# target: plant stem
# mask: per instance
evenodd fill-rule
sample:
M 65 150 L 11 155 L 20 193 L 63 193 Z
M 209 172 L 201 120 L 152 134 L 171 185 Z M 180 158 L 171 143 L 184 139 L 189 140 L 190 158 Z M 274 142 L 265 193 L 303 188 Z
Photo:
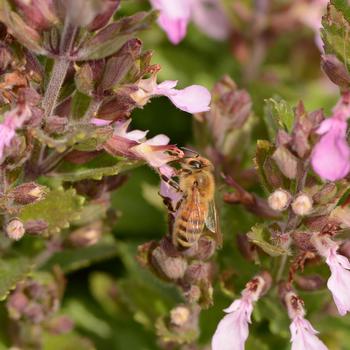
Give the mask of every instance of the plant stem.
M 43 102 L 44 116 L 45 119 L 50 116 L 51 116 L 56 106 L 62 84 L 63 84 L 70 62 L 65 58 L 59 58 L 55 60 L 49 83 L 45 94 Z
M 83 117 L 82 120 L 86 122 L 89 122 L 91 118 L 95 117 L 96 114 L 102 102 L 101 99 L 93 98 L 91 101 L 88 108 Z
M 67 71 L 69 67 L 70 63 L 69 55 L 72 49 L 75 38 L 76 37 L 77 27 L 75 26 L 67 19 L 65 22 L 61 37 L 59 57 L 55 59 L 49 82 L 47 87 L 42 106 L 44 110 L 44 120 L 51 115 L 56 107 L 61 88 L 65 79 Z

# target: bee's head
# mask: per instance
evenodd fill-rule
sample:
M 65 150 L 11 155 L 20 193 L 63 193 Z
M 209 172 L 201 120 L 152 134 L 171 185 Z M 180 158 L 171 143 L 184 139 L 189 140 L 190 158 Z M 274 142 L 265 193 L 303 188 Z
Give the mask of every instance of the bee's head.
M 182 167 L 189 170 L 193 171 L 200 170 L 208 170 L 212 171 L 213 170 L 213 166 L 211 162 L 207 159 L 200 156 L 196 156 L 198 157 L 186 157 L 182 159 Z

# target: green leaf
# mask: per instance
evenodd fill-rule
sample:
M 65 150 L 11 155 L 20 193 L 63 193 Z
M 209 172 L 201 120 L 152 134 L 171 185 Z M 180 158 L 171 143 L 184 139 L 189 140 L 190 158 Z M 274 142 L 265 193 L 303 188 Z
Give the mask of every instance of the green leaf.
M 324 42 L 325 52 L 328 54 L 334 54 L 347 66 L 348 70 L 350 67 L 348 60 L 350 56 L 349 33 L 350 35 L 350 8 L 347 1 L 332 1 L 332 5 L 328 6 L 327 13 L 323 18 L 322 24 L 323 26 L 322 33 L 322 37 Z
M 30 273 L 33 267 L 29 259 L 25 257 L 15 257 L 7 259 L 0 259 L 0 300 L 4 300 L 7 296 L 10 291 L 16 287 L 17 283 L 25 279 Z
M 264 252 L 271 256 L 278 256 L 288 254 L 288 252 L 285 248 L 275 245 L 271 244 L 268 240 L 270 240 L 266 237 L 266 233 L 264 227 L 261 225 L 257 224 L 251 228 L 251 231 L 247 233 L 247 236 L 250 241 L 261 248 Z
M 39 202 L 25 206 L 21 211 L 19 217 L 24 222 L 34 220 L 44 220 L 48 225 L 48 232 L 51 233 L 58 232 L 63 228 L 69 227 L 71 221 L 77 218 L 84 202 L 84 198 L 76 194 L 74 189 L 65 190 L 59 187 L 59 189 L 53 190 L 48 193 L 45 199 Z
M 136 161 L 124 160 L 118 160 L 114 165 L 102 166 L 101 165 L 95 168 L 89 166 L 89 164 L 85 164 L 82 166 L 77 166 L 75 167 L 71 165 L 72 171 L 68 172 L 60 171 L 53 175 L 63 181 L 75 182 L 87 179 L 101 180 L 105 176 L 109 176 L 116 175 L 120 173 L 134 168 L 142 164 L 142 163 Z
M 46 264 L 44 268 L 50 270 L 54 265 L 59 265 L 63 271 L 67 273 L 83 268 L 90 266 L 94 263 L 112 258 L 117 255 L 117 246 L 115 241 L 110 237 L 106 237 L 96 244 L 91 246 L 78 249 L 66 249 L 63 251 L 55 254 Z
M 93 37 L 87 40 L 77 54 L 76 60 L 80 61 L 100 59 L 111 55 L 118 51 L 127 41 L 135 37 L 136 33 L 149 27 L 155 20 L 157 16 L 157 12 L 151 11 L 153 12 L 140 12 L 132 16 L 124 18 L 117 22 L 111 24 L 101 30 Z
M 81 119 L 84 115 L 88 108 L 91 100 L 91 98 L 85 94 L 79 91 L 76 91 L 73 96 L 72 103 L 72 115 L 75 120 Z
M 292 108 L 286 101 L 279 97 L 274 97 L 276 98 L 271 98 L 266 101 L 264 117 L 265 115 L 265 121 L 268 126 L 269 133 L 272 140 L 275 136 L 275 132 L 280 128 L 284 128 L 286 131 L 291 132 L 294 124 L 294 113 Z
M 111 136 L 113 132 L 113 128 L 108 126 L 104 127 L 97 128 L 93 125 L 85 122 L 77 123 L 69 125 L 68 129 L 65 135 L 64 135 L 59 138 L 54 138 L 45 133 L 42 129 L 37 128 L 32 130 L 32 135 L 37 139 L 43 144 L 55 149 L 59 152 L 64 152 L 69 146 L 74 146 L 74 149 L 85 151 L 90 151 L 95 150 L 102 144 Z

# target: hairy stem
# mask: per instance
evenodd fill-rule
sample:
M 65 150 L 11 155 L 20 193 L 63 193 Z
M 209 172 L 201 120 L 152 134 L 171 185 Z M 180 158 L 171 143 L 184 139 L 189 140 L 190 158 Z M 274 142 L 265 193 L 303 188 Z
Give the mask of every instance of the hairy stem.
M 42 106 L 44 110 L 44 120 L 51 115 L 56 107 L 61 88 L 65 79 L 67 71 L 69 67 L 70 63 L 69 55 L 72 49 L 73 45 L 76 35 L 77 31 L 77 27 L 75 26 L 67 19 L 64 26 L 61 37 L 59 57 L 55 60 L 48 85 L 46 89 L 46 92 L 44 97 Z
M 63 84 L 70 62 L 65 58 L 59 58 L 55 60 L 49 83 L 47 87 L 43 102 L 44 116 L 45 119 L 50 116 L 53 112 L 56 106 L 62 84 Z

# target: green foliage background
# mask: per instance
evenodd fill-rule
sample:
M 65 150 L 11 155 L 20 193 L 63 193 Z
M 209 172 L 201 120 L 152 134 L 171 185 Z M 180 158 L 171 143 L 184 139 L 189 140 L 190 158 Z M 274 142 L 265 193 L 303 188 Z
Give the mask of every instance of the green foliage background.
M 56 254 L 43 268 L 48 269 L 58 262 L 67 273 L 67 289 L 64 296 L 62 312 L 67 313 L 76 323 L 75 331 L 67 336 L 47 336 L 44 349 L 84 349 L 143 350 L 158 350 L 155 325 L 158 318 L 167 315 L 170 309 L 181 302 L 180 294 L 170 285 L 160 282 L 149 272 L 141 268 L 135 259 L 138 245 L 152 239 L 159 239 L 166 232 L 166 212 L 157 194 L 159 179 L 149 168 L 143 167 L 132 171 L 128 182 L 113 194 L 113 209 L 121 214 L 113 229 L 113 239 L 109 238 L 92 247 Z M 302 98 L 308 111 L 322 107 L 328 113 L 337 99 L 337 91 L 321 81 L 323 74 L 320 69 L 320 56 L 311 31 L 301 26 L 289 35 L 282 36 L 272 43 L 259 75 L 254 80 L 246 82 L 243 75 L 244 67 L 233 57 L 229 42 L 216 42 L 207 37 L 191 24 L 186 39 L 178 46 L 171 45 L 161 30 L 155 25 L 141 36 L 145 49 L 155 50 L 153 62 L 161 64 L 160 80 L 179 80 L 179 85 L 201 84 L 209 88 L 225 74 L 231 76 L 241 88 L 245 88 L 251 94 L 257 122 L 251 152 L 247 152 L 244 162 L 248 167 L 253 166 L 253 153 L 256 139 L 268 136 L 263 120 L 264 100 L 277 95 L 287 100 L 292 107 Z M 225 294 L 217 282 L 215 289 L 215 305 L 202 312 L 200 326 L 201 332 L 199 344 L 208 344 L 219 320 L 223 315 L 222 309 L 231 303 L 233 297 L 237 296 L 246 282 L 260 267 L 243 259 L 236 246 L 235 235 L 249 231 L 257 219 L 239 207 L 225 205 L 222 209 L 222 226 L 225 237 L 224 248 L 217 253 L 217 258 L 222 270 L 233 270 L 232 282 L 234 294 Z M 192 116 L 178 110 L 164 97 L 154 100 L 143 109 L 134 112 L 131 127 L 137 129 L 150 129 L 150 136 L 162 133 L 168 135 L 174 144 L 193 145 Z M 284 307 L 277 302 L 276 291 L 272 291 L 269 296 L 259 301 L 254 311 L 251 332 L 246 348 L 263 350 L 274 349 L 289 349 L 289 322 Z M 326 316 L 319 306 L 330 296 L 326 290 L 301 295 L 305 300 L 309 318 L 331 350 L 350 350 L 350 317 L 341 318 Z M 146 1 L 124 0 L 117 16 L 128 15 L 150 7 Z M 268 85 L 261 79 L 262 74 L 271 72 L 277 76 L 276 83 Z M 8 349 L 7 341 L 0 328 L 0 349 Z M 76 335 L 82 335 L 92 340 L 94 346 L 83 341 Z M 7 266 L 0 266 L 0 281 L 6 274 Z M 0 323 L 5 308 L 1 303 Z M 19 267 L 18 274 L 28 273 Z M 11 261 L 11 266 L 15 269 L 17 265 Z

